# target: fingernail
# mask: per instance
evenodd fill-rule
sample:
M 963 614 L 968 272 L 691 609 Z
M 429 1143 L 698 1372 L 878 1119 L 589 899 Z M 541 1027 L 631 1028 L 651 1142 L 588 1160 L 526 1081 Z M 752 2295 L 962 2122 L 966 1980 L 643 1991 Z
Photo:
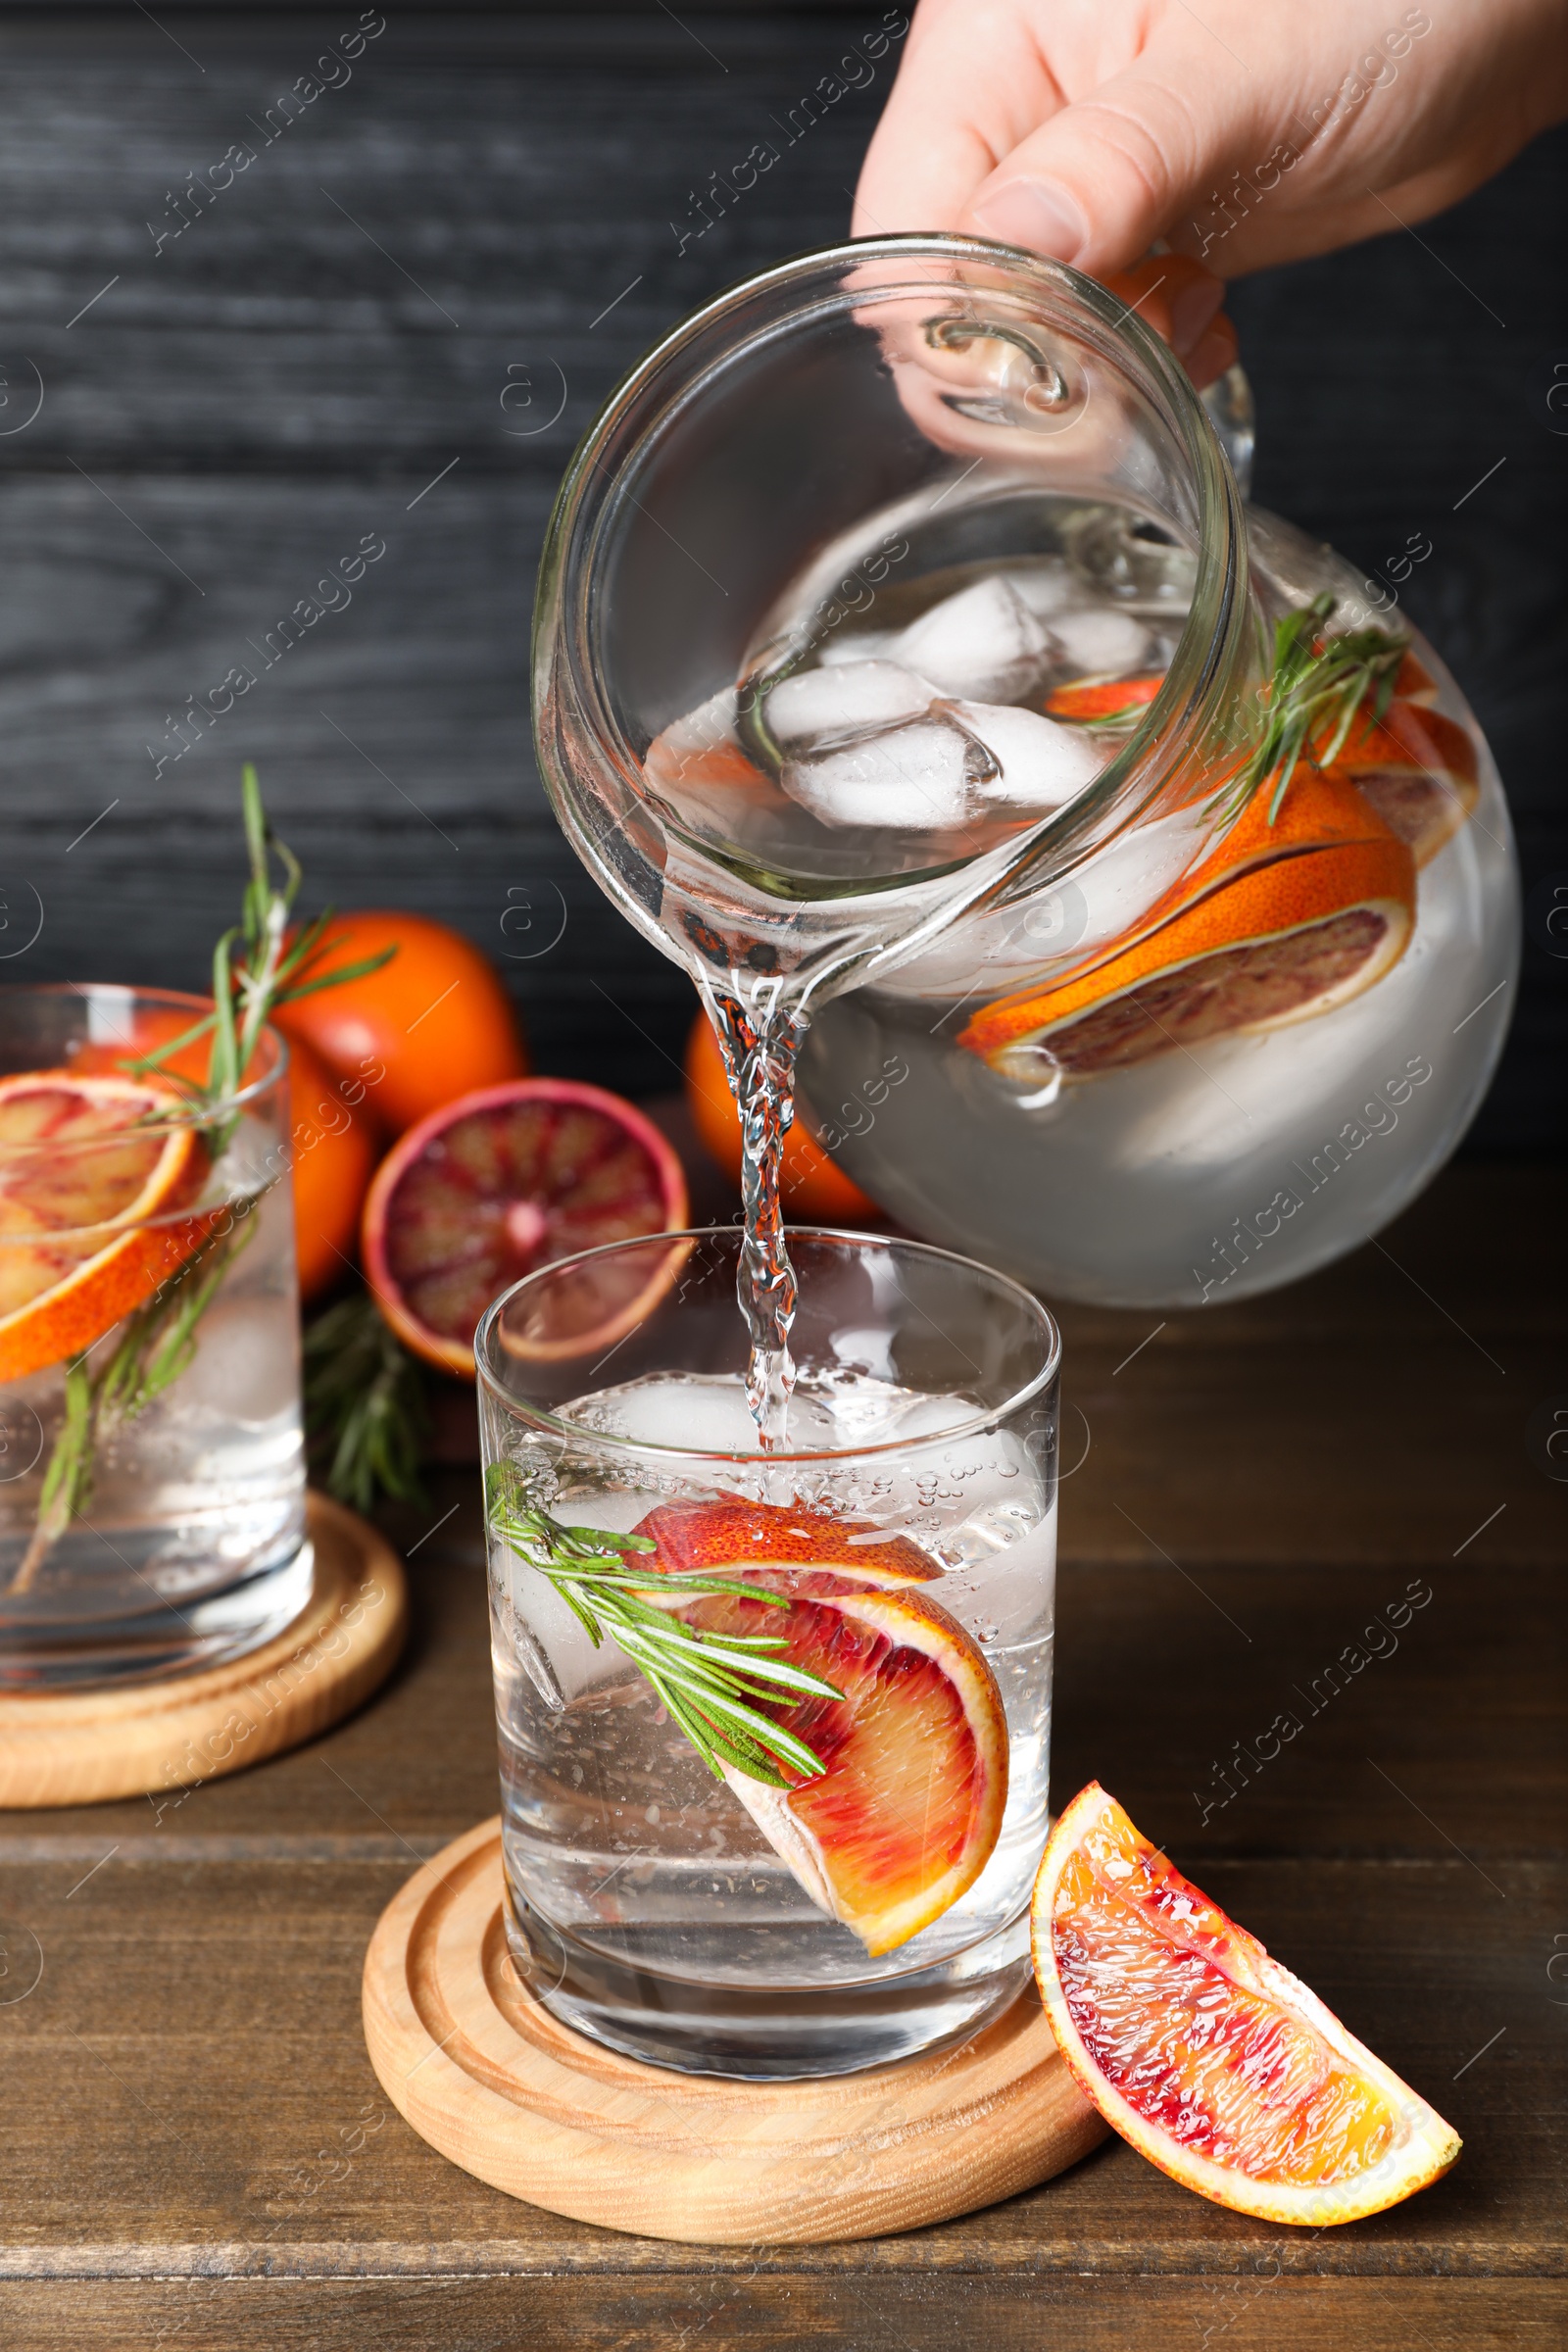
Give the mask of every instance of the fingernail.
M 1170 303 L 1173 346 L 1184 358 L 1192 351 L 1221 307 L 1225 291 L 1223 281 L 1210 276 L 1197 279 L 1173 293 Z
M 974 216 L 989 236 L 1070 264 L 1086 246 L 1090 226 L 1078 201 L 1059 185 L 1032 179 L 1018 179 L 1005 183 L 974 210 Z

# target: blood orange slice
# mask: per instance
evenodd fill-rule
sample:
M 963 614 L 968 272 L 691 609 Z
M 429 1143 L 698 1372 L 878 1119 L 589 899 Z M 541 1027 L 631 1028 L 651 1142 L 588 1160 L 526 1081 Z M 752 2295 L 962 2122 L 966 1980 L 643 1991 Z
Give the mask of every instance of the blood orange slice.
M 1049 2021 L 1071 2073 L 1110 2126 L 1175 2180 L 1221 2204 L 1267 2221 L 1326 2226 L 1377 2214 L 1440 2178 L 1459 2155 L 1459 2138 L 1433 2109 L 1356 2039 L 1312 1992 L 1156 1852 L 1112 1797 L 1093 1782 L 1067 1806 L 1048 1842 L 1033 1899 L 1033 1963 Z
M 1480 798 L 1476 746 L 1466 729 L 1442 711 L 1396 699 L 1382 719 L 1354 728 L 1334 759 L 1334 771 L 1351 777 L 1365 800 L 1396 836 L 1410 845 L 1418 866 L 1424 866 L 1468 819 Z
M 80 1353 L 146 1298 L 191 1254 L 208 1228 L 204 1217 L 167 1219 L 196 1194 L 209 1160 L 198 1132 L 182 1118 L 179 1095 L 145 1081 L 61 1069 L 20 1073 L 0 1079 L 0 1380 L 15 1380 Z
M 1218 849 L 1145 917 L 1137 932 L 1047 988 L 1017 993 L 981 1009 L 961 1033 L 959 1043 L 1009 1076 L 1035 1078 L 1046 1060 L 1071 1075 L 1092 1075 L 1237 1031 L 1266 1029 L 1327 1010 L 1370 987 L 1397 961 L 1412 935 L 1416 871 L 1410 848 L 1382 821 L 1348 778 L 1299 767 L 1273 825 L 1268 824 L 1271 790 L 1266 780 Z
M 789 1662 L 829 1682 L 842 1696 L 769 1707 L 827 1768 L 779 1789 L 724 1767 L 727 1784 L 814 1903 L 853 1930 L 873 1956 L 895 1949 L 941 1916 L 973 1885 L 998 1842 L 1007 1793 L 1007 1735 L 1001 1695 L 985 1659 L 965 1630 L 919 1588 L 941 1572 L 909 1540 L 815 1511 L 755 1504 L 730 1496 L 710 1505 L 661 1506 L 637 1529 L 660 1545 L 652 1565 L 666 1573 L 734 1573 L 790 1598 L 787 1609 L 728 1592 L 682 1605 L 682 1615 L 704 1631 L 785 1640 Z
M 403 1136 L 378 1170 L 365 1202 L 361 1251 L 368 1280 L 384 1315 L 406 1344 L 428 1362 L 462 1377 L 474 1378 L 472 1337 L 482 1313 L 500 1293 L 526 1273 L 576 1251 L 669 1230 L 687 1220 L 686 1185 L 678 1158 L 662 1135 L 632 1105 L 606 1090 L 566 1080 L 530 1078 L 477 1091 L 442 1106 Z M 575 1355 L 612 1342 L 639 1319 L 663 1281 L 638 1277 L 632 1294 L 595 1294 L 604 1312 L 578 1320 L 565 1338 L 542 1337 L 528 1352 Z
M 1395 678 L 1394 689 L 1396 697 L 1406 703 L 1427 705 L 1436 701 L 1439 690 L 1437 682 L 1412 651 L 1406 650 Z
M 769 781 L 743 751 L 733 732 L 734 698 L 721 695 L 668 725 L 649 746 L 644 764 L 651 785 L 676 798 L 710 789 L 722 795 L 738 789 L 749 794 L 769 787 Z
M 1163 672 L 1110 680 L 1079 680 L 1054 689 L 1044 705 L 1047 716 L 1079 723 L 1130 717 L 1153 702 L 1165 680 Z
M 742 1574 L 763 1581 L 778 1574 L 792 1579 L 789 1590 L 808 1590 L 799 1580 L 812 1572 L 853 1585 L 894 1587 L 935 1581 L 943 1573 L 920 1546 L 868 1521 L 846 1519 L 799 1503 L 786 1506 L 759 1502 L 740 1495 L 723 1495 L 713 1501 L 662 1504 L 645 1518 L 638 1532 L 657 1542 L 660 1572 L 684 1575 Z M 825 1592 L 842 1589 L 824 1581 Z

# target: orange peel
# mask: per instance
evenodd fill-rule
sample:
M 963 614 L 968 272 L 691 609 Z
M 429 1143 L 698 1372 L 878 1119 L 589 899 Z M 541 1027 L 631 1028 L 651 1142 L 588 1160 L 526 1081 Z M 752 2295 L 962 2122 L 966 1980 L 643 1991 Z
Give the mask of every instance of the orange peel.
M 60 1069 L 19 1073 L 0 1079 L 0 1382 L 17 1380 L 80 1354 L 148 1298 L 187 1260 L 212 1227 L 211 1216 L 172 1216 L 197 1194 L 208 1169 L 209 1155 L 176 1092 L 142 1079 Z

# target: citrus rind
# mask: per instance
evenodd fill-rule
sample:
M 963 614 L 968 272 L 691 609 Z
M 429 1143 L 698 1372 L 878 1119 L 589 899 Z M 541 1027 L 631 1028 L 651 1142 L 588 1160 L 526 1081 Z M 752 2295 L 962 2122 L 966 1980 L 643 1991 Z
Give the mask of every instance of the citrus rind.
M 56 1227 L 41 1220 L 0 1179 L 0 1229 L 6 1249 L 8 1288 L 25 1280 L 29 1264 L 37 1277 L 35 1289 L 0 1317 L 0 1381 L 16 1381 L 81 1354 L 150 1297 L 186 1262 L 211 1229 L 214 1215 L 172 1216 L 198 1190 L 209 1162 L 197 1127 L 177 1115 L 183 1106 L 178 1093 L 141 1080 L 58 1069 L 15 1073 L 0 1080 L 0 1123 L 33 1095 L 75 1095 L 87 1103 L 135 1115 L 168 1112 L 173 1118 L 135 1192 L 102 1217 Z M 22 1155 L 36 1165 L 48 1155 L 46 1136 L 22 1146 Z M 129 1114 L 122 1125 L 106 1126 L 95 1139 L 107 1145 L 133 1126 Z M 77 1152 L 75 1139 L 63 1143 L 63 1151 Z

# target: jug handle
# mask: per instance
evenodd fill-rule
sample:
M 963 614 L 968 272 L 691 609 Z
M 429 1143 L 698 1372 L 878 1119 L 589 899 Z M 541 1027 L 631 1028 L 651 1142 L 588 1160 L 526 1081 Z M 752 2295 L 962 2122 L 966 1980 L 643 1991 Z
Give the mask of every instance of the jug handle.
M 1205 389 L 1200 397 L 1228 459 L 1244 501 L 1250 499 L 1255 438 L 1255 410 L 1250 381 L 1241 366 L 1237 363 Z

